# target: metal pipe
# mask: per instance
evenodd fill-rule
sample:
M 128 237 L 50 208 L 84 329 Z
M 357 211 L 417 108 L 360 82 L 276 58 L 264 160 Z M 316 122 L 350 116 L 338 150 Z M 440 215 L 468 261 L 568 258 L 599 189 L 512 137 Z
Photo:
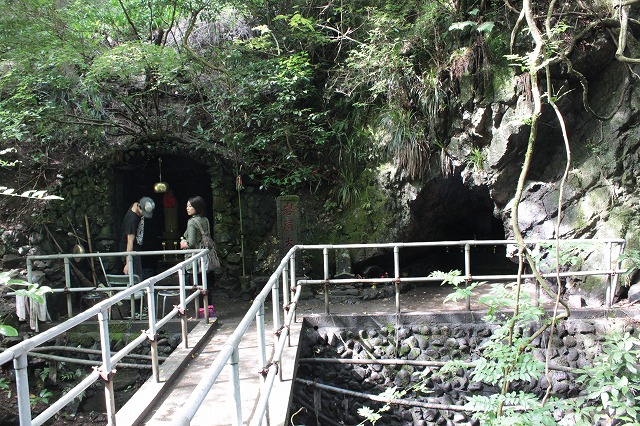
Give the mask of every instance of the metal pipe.
M 325 307 L 325 313 L 328 314 L 330 313 L 329 300 L 329 290 L 327 284 L 325 284 L 329 282 L 330 275 L 329 268 L 329 258 L 328 249 L 324 247 L 323 252 L 323 271 L 324 269 L 323 281 L 321 281 L 325 283 L 323 287 Z
M 183 266 L 178 272 L 180 288 L 180 308 L 182 312 L 186 312 L 186 308 L 187 304 L 186 299 L 186 289 L 185 287 L 186 283 L 185 270 Z M 181 323 L 182 343 L 182 348 L 186 349 L 189 347 L 188 342 L 188 328 L 186 314 L 182 313 L 180 319 Z M 196 314 L 198 311 L 198 302 L 196 297 Z
M 254 415 L 249 424 L 252 426 L 261 426 L 263 418 L 266 416 L 268 422 L 268 405 L 271 391 L 279 369 L 276 364 L 273 364 L 268 367 L 266 376 L 264 377 L 259 398 L 256 407 Z
M 623 252 L 625 247 L 625 243 L 618 245 L 618 251 L 615 264 L 614 271 L 616 271 L 620 270 L 621 264 L 621 256 Z M 614 272 L 612 273 L 613 281 L 612 285 L 614 289 L 617 288 L 619 278 L 619 274 L 618 272 Z M 613 264 L 612 267 L 614 266 Z
M 204 373 L 202 377 L 182 408 L 177 414 L 172 425 L 188 425 L 202 403 L 206 395 L 217 379 L 228 360 L 232 357 L 237 347 L 252 321 L 260 305 L 265 299 L 269 293 L 271 287 L 279 278 L 287 266 L 290 257 L 296 249 L 295 245 L 287 253 L 271 276 L 264 288 L 256 297 L 251 306 L 234 331 L 223 346 L 211 365 Z M 288 310 L 289 315 L 293 316 L 295 308 Z
M 290 277 L 289 282 L 290 288 L 294 288 L 297 284 L 296 275 L 296 255 L 295 246 L 289 251 L 290 255 L 289 259 L 290 259 L 289 271 Z
M 36 358 L 46 360 L 65 363 L 97 367 L 101 365 L 100 361 L 96 360 L 80 359 L 56 355 L 52 355 L 38 352 L 34 353 L 30 352 L 29 354 L 32 358 Z M 120 368 L 147 369 L 151 369 L 153 365 L 149 364 L 140 364 L 124 363 L 120 362 L 114 365 Z
M 71 278 L 69 258 L 65 258 L 64 260 L 65 282 L 65 286 L 64 291 L 69 291 L 71 288 Z M 73 315 L 72 300 L 70 292 L 66 294 L 67 311 L 68 317 L 70 319 Z
M 284 272 L 290 277 L 290 287 L 294 290 L 294 301 L 287 305 L 289 309 L 285 314 L 285 325 L 290 317 L 295 317 L 295 307 L 297 303 L 297 298 L 301 292 L 300 284 L 320 284 L 325 286 L 331 283 L 394 282 L 436 282 L 442 279 L 427 277 L 421 277 L 399 278 L 399 271 L 394 278 L 382 279 L 350 279 L 330 280 L 328 272 L 328 260 L 325 259 L 325 274 L 322 280 L 312 280 L 302 279 L 296 282 L 295 260 L 296 252 L 305 249 L 322 249 L 326 258 L 328 249 L 345 248 L 394 248 L 394 251 L 402 247 L 457 246 L 462 248 L 467 244 L 471 246 L 495 245 L 499 243 L 509 242 L 515 244 L 515 240 L 488 240 L 486 241 L 469 241 L 418 243 L 406 243 L 335 245 L 294 246 L 287 253 L 261 293 L 256 298 L 252 306 L 216 358 L 210 368 L 203 377 L 183 408 L 176 418 L 178 424 L 188 424 L 201 404 L 207 392 L 216 380 L 224 363 L 228 362 L 237 350 L 240 339 L 245 334 L 252 319 L 251 315 L 255 315 L 261 304 L 275 282 L 281 278 L 284 286 L 287 278 L 280 275 Z M 467 277 L 471 279 L 492 279 L 511 280 L 516 279 L 519 275 L 480 276 L 474 277 L 470 274 L 470 265 L 467 271 Z M 602 275 L 608 272 L 599 270 L 598 271 L 561 273 L 566 276 Z M 273 354 L 276 361 L 279 356 L 279 349 Z M 545 274 L 550 277 L 556 276 L 555 273 Z M 625 240 L 615 239 L 614 242 L 619 243 Z M 556 240 L 545 240 L 555 244 Z M 288 337 L 288 330 L 282 335 Z M 593 240 L 583 242 L 591 244 Z M 278 346 L 282 343 L 279 339 Z M 449 406 L 445 408 L 451 410 Z M 353 360 L 357 362 L 362 360 Z
M 376 395 L 367 394 L 322 384 L 307 380 L 298 378 L 294 380 L 297 382 L 308 386 L 326 391 L 337 393 L 373 401 L 383 402 L 387 404 L 395 404 L 430 409 L 451 411 L 464 412 L 476 412 L 485 411 L 485 408 L 478 408 L 470 409 L 465 406 L 448 404 L 440 404 L 428 403 L 420 401 L 394 398 L 387 398 Z M 509 406 L 509 409 L 518 410 L 522 410 L 523 408 L 519 406 Z
M 401 248 L 418 247 L 462 247 L 467 244 L 474 246 L 501 245 L 515 245 L 519 243 L 515 239 L 511 240 L 470 240 L 448 241 L 420 242 L 371 243 L 367 244 L 330 244 L 308 245 L 298 245 L 293 247 L 299 250 L 318 249 L 328 248 L 326 249 L 351 249 L 374 248 L 392 248 L 397 246 Z M 560 240 L 560 243 L 577 244 L 583 243 L 586 244 L 610 242 L 621 244 L 625 243 L 625 240 L 621 238 L 601 238 L 597 239 L 570 239 Z M 523 241 L 526 245 L 535 244 L 555 245 L 558 242 L 554 239 L 531 239 Z
M 48 408 L 31 421 L 31 425 L 36 426 L 42 425 L 75 399 L 98 380 L 100 376 L 97 370 L 95 370 L 73 388 L 69 390 L 56 401 L 51 404 Z
M 204 372 L 203 376 L 189 396 L 187 400 L 180 410 L 171 425 L 189 425 L 191 420 L 204 400 L 211 386 L 220 375 L 227 362 L 232 356 L 235 349 L 233 345 L 225 343 L 209 368 Z
M 207 272 L 204 266 L 204 257 L 200 260 L 201 270 L 201 275 L 203 291 L 203 303 L 205 324 L 209 324 L 210 320 L 209 310 L 208 308 L 211 301 L 209 301 L 208 289 L 207 276 Z
M 24 425 L 38 425 L 43 424 L 98 379 L 98 373 L 92 373 L 79 384 L 50 406 L 32 421 L 30 409 L 28 375 L 26 370 L 28 365 L 27 356 L 30 351 L 78 325 L 98 315 L 101 335 L 101 352 L 103 359 L 102 367 L 103 376 L 107 378 L 105 389 L 105 398 L 114 402 L 112 380 L 110 380 L 111 366 L 117 364 L 123 367 L 140 367 L 140 364 L 118 364 L 119 360 L 127 356 L 134 348 L 145 340 L 148 336 L 143 334 L 117 353 L 111 357 L 108 342 L 108 310 L 115 304 L 139 291 L 146 291 L 148 298 L 155 290 L 154 286 L 155 282 L 183 270 L 184 266 L 191 262 L 195 262 L 206 254 L 206 250 L 190 250 L 195 254 L 190 260 L 182 262 L 152 278 L 130 287 L 116 294 L 75 316 L 71 315 L 70 319 L 12 347 L 0 353 L 0 365 L 13 360 L 15 371 L 20 422 Z M 65 255 L 32 256 L 27 258 L 27 273 L 31 282 L 34 274 L 28 270 L 34 259 L 62 259 L 65 264 L 65 273 L 66 287 L 62 289 L 55 289 L 61 292 L 66 292 L 68 301 L 71 293 L 81 291 L 104 291 L 108 289 L 82 288 L 70 288 L 70 266 L 69 259 L 79 257 L 98 257 L 107 255 L 95 253 L 89 256 Z M 115 406 L 107 401 L 108 420 L 112 425 L 115 421 Z M 176 313 L 157 323 L 158 328 L 165 325 Z M 37 354 L 33 356 L 53 359 L 56 355 Z M 185 299 L 184 305 L 197 297 L 197 292 Z M 151 297 L 150 311 L 154 312 L 155 300 Z M 150 321 L 154 322 L 155 315 L 151 313 Z M 184 292 L 184 280 L 181 284 Z
M 88 348 L 79 347 L 61 346 L 43 346 L 32 349 L 29 353 L 32 356 L 40 356 L 41 352 L 56 351 L 64 352 L 66 351 L 71 352 L 93 354 L 101 354 L 100 350 Z M 152 360 L 151 356 L 147 355 L 139 354 L 127 354 L 124 358 L 129 358 L 145 360 Z M 165 360 L 169 357 L 164 356 L 158 358 L 161 360 Z M 69 359 L 75 359 L 73 358 L 66 358 Z
M 395 281 L 395 278 L 350 278 L 348 279 L 334 279 L 324 280 L 302 279 L 298 281 L 298 284 L 306 285 L 311 284 L 350 284 L 373 283 L 391 283 Z M 613 274 L 621 274 L 627 272 L 621 268 L 617 270 L 595 270 L 585 271 L 561 272 L 559 275 L 555 273 L 545 273 L 539 274 L 544 278 L 550 278 L 558 276 L 563 277 L 576 277 L 593 276 Z M 518 274 L 503 274 L 499 275 L 483 275 L 471 276 L 472 280 L 479 281 L 491 280 L 498 281 L 514 280 L 518 278 Z M 441 282 L 442 278 L 426 277 L 403 277 L 399 280 L 409 283 L 436 282 Z M 522 274 L 520 278 L 535 278 L 534 274 Z
M 283 306 L 288 306 L 290 297 L 289 290 L 290 286 L 288 281 L 289 275 L 289 268 L 288 263 L 285 263 L 282 274 L 281 275 L 282 284 L 283 302 Z
M 613 281 L 611 273 L 608 277 L 608 284 L 609 294 L 606 301 L 606 308 L 610 308 L 614 302 L 615 294 L 615 288 L 613 285 Z M 609 268 L 613 268 L 612 261 L 612 243 L 608 241 L 607 246 L 607 250 L 606 254 L 607 264 Z
M 394 268 L 395 298 L 396 314 L 400 314 L 400 268 L 399 251 L 399 247 L 394 247 Z
M 265 320 L 264 315 L 265 317 L 264 303 L 262 303 L 259 310 L 256 314 L 256 331 L 257 347 L 259 352 L 259 356 L 258 361 L 260 366 L 265 366 L 267 362 L 266 347 Z
M 21 426 L 31 425 L 30 397 L 27 368 L 28 362 L 26 352 L 13 359 L 14 367 L 14 371 L 16 383 L 16 390 L 18 398 L 18 405 L 20 424 Z
M 232 396 L 232 402 L 235 409 L 235 415 L 232 419 L 232 425 L 236 426 L 240 426 L 243 424 L 242 417 L 242 403 L 240 387 L 239 366 L 239 350 L 237 346 L 235 346 L 230 358 L 228 362 L 230 391 Z M 234 413 L 234 410 L 230 411 Z
M 465 284 L 467 287 L 470 285 L 472 277 L 471 273 L 470 244 L 465 244 L 464 248 L 465 278 L 466 276 Z M 471 311 L 471 300 L 470 295 L 467 295 L 466 300 L 466 307 L 467 311 Z
M 26 261 L 27 273 L 27 282 L 32 283 L 33 281 L 32 276 L 33 278 L 33 266 L 32 259 L 29 257 L 28 256 Z
M 265 335 L 264 303 L 262 303 L 256 315 L 256 330 L 257 344 L 259 355 L 259 360 L 258 358 L 259 365 L 263 366 L 263 368 L 267 368 L 266 340 Z M 262 386 L 264 388 L 265 377 L 261 376 L 263 381 Z M 266 414 L 268 420 L 268 409 Z M 261 416 L 265 414 L 261 414 Z
M 115 425 L 116 421 L 115 394 L 113 386 L 113 375 L 116 373 L 112 366 L 110 346 L 110 340 L 108 322 L 108 312 L 106 308 L 98 313 L 98 318 L 100 333 L 100 337 L 102 356 L 102 372 L 101 376 L 105 382 L 105 400 L 107 415 L 107 425 Z M 129 278 L 133 278 L 131 274 Z
M 286 327 L 284 327 L 274 346 L 274 350 L 271 364 L 267 370 L 267 376 L 261 386 L 259 393 L 260 397 L 255 407 L 254 414 L 251 424 L 256 422 L 261 422 L 265 412 L 268 412 L 269 397 L 273 384 L 276 373 L 275 369 L 281 373 L 283 369 L 282 360 L 282 355 L 290 336 L 290 326 L 295 318 L 295 307 L 298 302 L 301 292 L 297 291 L 291 304 L 292 308 L 285 314 L 285 321 Z
M 331 358 L 300 358 L 297 363 L 318 363 L 341 364 L 364 364 L 387 365 L 402 365 L 417 366 L 440 367 L 446 366 L 447 362 L 438 361 L 422 360 L 394 359 L 353 359 Z M 576 369 L 568 367 L 550 364 L 548 369 L 552 370 L 561 371 L 574 374 L 581 374 L 582 370 Z M 466 364 L 466 367 L 472 368 L 476 366 L 478 362 L 471 361 Z
M 148 339 L 150 342 L 150 347 L 152 371 L 152 376 L 156 383 L 160 383 L 159 353 L 158 350 L 157 328 L 156 321 L 157 323 L 156 312 L 157 310 L 155 304 L 156 299 L 153 297 L 155 293 L 155 282 L 152 281 L 147 289 L 148 305 L 148 320 L 149 328 L 147 334 Z
M 272 301 L 272 315 L 273 327 L 274 337 L 276 331 L 280 329 L 281 323 L 280 315 L 279 296 L 279 287 L 277 281 L 272 285 L 271 295 Z

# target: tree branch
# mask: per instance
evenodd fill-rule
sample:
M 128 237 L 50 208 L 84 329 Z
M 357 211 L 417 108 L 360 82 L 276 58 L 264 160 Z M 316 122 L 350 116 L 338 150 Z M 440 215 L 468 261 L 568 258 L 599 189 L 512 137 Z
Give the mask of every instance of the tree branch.
M 118 0 L 119 3 L 127 20 L 133 31 L 136 38 L 140 40 L 141 40 L 135 25 L 131 19 L 126 8 L 123 3 L 122 0 Z
M 640 63 L 640 59 L 636 58 L 629 58 L 624 55 L 624 51 L 626 47 L 626 39 L 628 24 L 629 17 L 628 16 L 629 6 L 628 4 L 620 8 L 620 32 L 618 40 L 618 48 L 615 55 L 617 59 L 623 62 L 627 62 L 636 64 Z M 636 2 L 640 0 L 635 0 L 632 2 Z

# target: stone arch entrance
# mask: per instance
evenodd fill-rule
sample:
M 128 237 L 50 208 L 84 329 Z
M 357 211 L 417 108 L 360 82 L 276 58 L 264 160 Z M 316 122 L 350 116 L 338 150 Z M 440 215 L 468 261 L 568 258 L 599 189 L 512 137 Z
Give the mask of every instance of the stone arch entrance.
M 185 156 L 169 154 L 155 154 L 150 156 L 137 156 L 113 166 L 114 180 L 114 229 L 119 239 L 122 218 L 131 204 L 144 196 L 152 198 L 156 205 L 153 217 L 145 222 L 145 230 L 144 251 L 179 248 L 179 238 L 185 231 L 188 218 L 185 209 L 187 201 L 192 196 L 201 195 L 207 203 L 207 216 L 213 225 L 212 202 L 212 181 L 208 165 Z M 163 182 L 167 183 L 175 201 L 172 204 L 169 193 L 154 193 L 154 186 L 160 179 L 160 171 Z M 143 259 L 143 269 L 156 269 L 160 257 L 146 255 Z

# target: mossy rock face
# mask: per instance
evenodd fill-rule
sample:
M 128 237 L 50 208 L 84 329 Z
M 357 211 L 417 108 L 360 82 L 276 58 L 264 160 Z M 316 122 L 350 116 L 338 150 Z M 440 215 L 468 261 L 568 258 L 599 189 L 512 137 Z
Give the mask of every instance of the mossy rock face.
M 126 322 L 115 322 L 115 321 L 109 323 L 109 327 L 110 333 L 112 336 L 116 333 L 124 334 L 125 333 L 130 332 L 130 324 Z
M 397 215 L 391 207 L 392 203 L 391 195 L 381 188 L 372 173 L 364 173 L 359 180 L 359 185 L 362 189 L 356 203 L 343 208 L 334 215 L 330 226 L 323 225 L 317 229 L 317 240 L 334 244 L 365 243 L 376 243 L 389 240 L 390 229 L 395 229 L 394 224 L 397 220 Z

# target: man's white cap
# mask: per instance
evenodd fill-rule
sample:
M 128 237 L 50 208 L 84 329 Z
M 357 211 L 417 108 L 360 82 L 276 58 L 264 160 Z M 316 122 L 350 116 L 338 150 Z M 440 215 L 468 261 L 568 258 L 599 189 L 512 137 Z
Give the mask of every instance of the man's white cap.
M 143 217 L 146 218 L 150 218 L 153 216 L 153 212 L 155 208 L 155 203 L 151 198 L 147 197 L 144 197 L 140 199 L 139 203 L 141 207 Z

